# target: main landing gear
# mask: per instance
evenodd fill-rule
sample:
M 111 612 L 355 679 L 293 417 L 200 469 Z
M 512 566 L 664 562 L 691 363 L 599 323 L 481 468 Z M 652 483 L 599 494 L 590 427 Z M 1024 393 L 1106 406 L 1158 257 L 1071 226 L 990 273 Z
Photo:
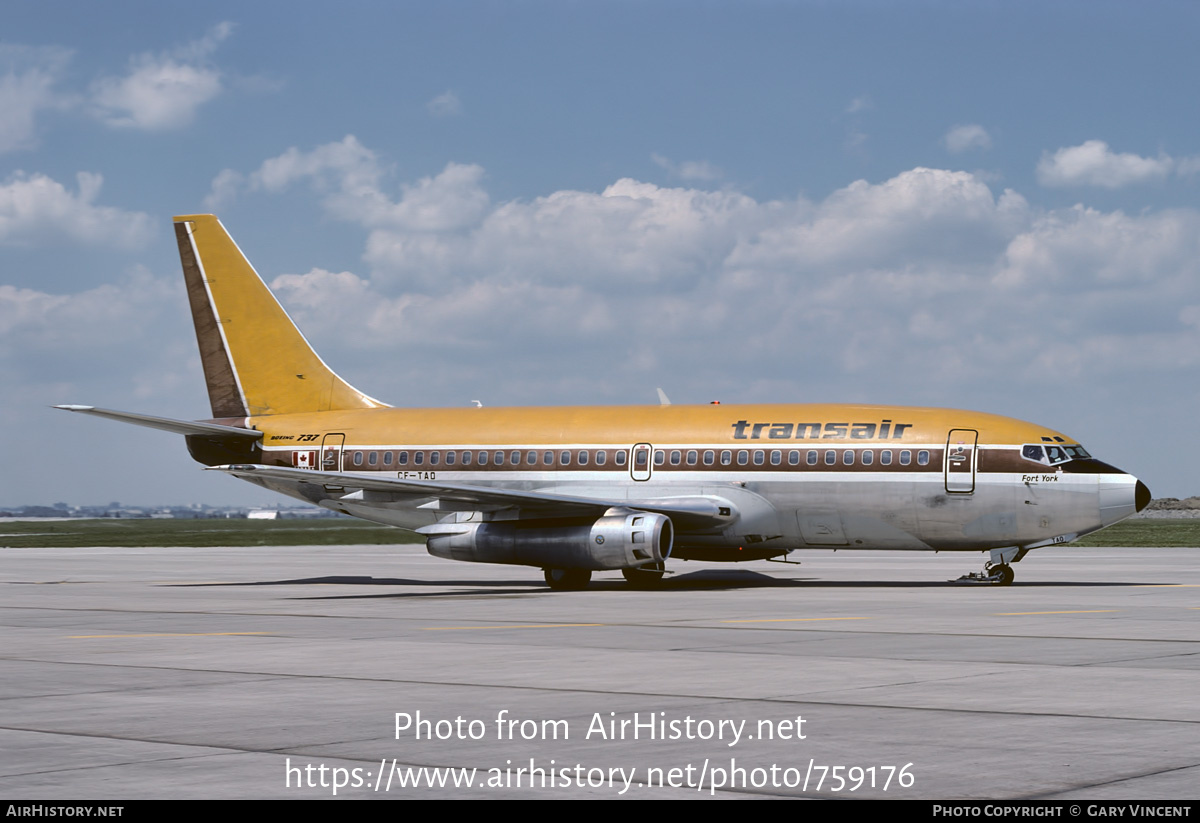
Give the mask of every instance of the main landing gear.
M 1010 563 L 1019 562 L 1028 551 L 1024 549 L 1013 547 L 1011 548 L 991 551 L 991 559 L 986 563 L 982 573 L 978 572 L 969 573 L 960 577 L 957 581 L 988 583 L 999 586 L 1007 586 L 1012 584 L 1015 578 L 1015 573 Z
M 622 569 L 622 574 L 632 589 L 652 589 L 657 587 L 661 584 L 665 571 L 665 564 L 660 562 L 649 565 Z
M 584 569 L 561 569 L 547 568 L 543 570 L 545 582 L 554 591 L 577 591 L 587 588 L 591 578 L 591 571 Z M 662 562 L 639 567 L 622 569 L 622 574 L 632 589 L 644 590 L 656 588 L 661 582 L 665 573 L 665 566 Z
M 584 589 L 589 585 L 592 571 L 584 569 L 556 569 L 548 568 L 543 570 L 546 584 L 553 590 L 562 591 L 575 591 Z

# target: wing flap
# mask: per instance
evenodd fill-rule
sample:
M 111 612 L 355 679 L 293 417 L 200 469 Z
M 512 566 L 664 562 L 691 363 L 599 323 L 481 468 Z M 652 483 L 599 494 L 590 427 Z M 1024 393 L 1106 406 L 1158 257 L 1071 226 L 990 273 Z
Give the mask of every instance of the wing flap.
M 360 474 L 247 464 L 210 467 L 246 480 L 270 480 L 290 483 L 320 485 L 327 490 L 340 490 L 347 498 L 370 499 L 382 503 L 388 498 L 411 505 L 417 500 L 426 499 L 430 502 L 421 506 L 443 510 L 518 510 L 523 514 L 538 516 L 601 515 L 610 508 L 619 507 L 659 513 L 672 517 L 682 528 L 693 529 L 720 527 L 736 521 L 738 513 L 732 502 L 717 496 L 700 495 L 647 499 L 630 499 L 568 495 L 538 490 L 521 490 L 429 481 L 367 476 Z

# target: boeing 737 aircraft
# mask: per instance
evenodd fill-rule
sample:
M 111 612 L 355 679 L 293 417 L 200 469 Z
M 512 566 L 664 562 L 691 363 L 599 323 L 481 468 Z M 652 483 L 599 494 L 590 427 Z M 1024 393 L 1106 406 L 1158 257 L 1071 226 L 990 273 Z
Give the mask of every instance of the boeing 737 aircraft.
M 848 405 L 795 405 L 401 409 L 368 397 L 337 376 L 314 352 L 214 215 L 176 216 L 175 229 L 213 417 L 193 422 L 74 405 L 61 408 L 183 434 L 192 457 L 206 466 L 334 511 L 419 532 L 434 556 L 457 560 L 538 567 L 552 589 L 582 589 L 596 570 L 620 570 L 633 586 L 657 583 L 669 559 L 735 561 L 781 558 L 801 548 L 990 552 L 990 558 L 976 578 L 1005 586 L 1013 581 L 1012 565 L 1032 549 L 1065 543 L 1126 518 L 1150 503 L 1150 489 L 1136 478 L 1091 456 L 1078 441 L 1038 425 L 990 414 L 943 409 Z

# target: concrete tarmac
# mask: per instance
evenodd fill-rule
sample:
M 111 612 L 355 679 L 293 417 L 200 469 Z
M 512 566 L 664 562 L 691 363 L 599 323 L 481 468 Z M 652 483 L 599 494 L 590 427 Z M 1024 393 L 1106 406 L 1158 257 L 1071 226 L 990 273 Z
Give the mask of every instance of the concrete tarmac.
M 1200 778 L 1200 549 L 1041 549 L 1016 566 L 1017 583 L 1007 588 L 945 582 L 982 566 L 983 555 L 824 551 L 799 554 L 804 565 L 676 563 L 660 591 L 631 591 L 615 573 L 598 574 L 587 592 L 551 592 L 536 569 L 460 564 L 429 557 L 419 547 L 87 549 L 1 550 L 0 797 L 11 799 L 264 798 L 627 798 L 882 797 L 948 799 L 1195 799 Z

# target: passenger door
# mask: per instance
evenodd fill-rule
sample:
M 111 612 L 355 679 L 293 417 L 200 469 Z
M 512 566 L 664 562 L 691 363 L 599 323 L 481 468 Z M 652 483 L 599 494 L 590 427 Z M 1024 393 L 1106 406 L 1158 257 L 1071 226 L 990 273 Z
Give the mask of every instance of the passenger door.
M 977 463 L 977 444 L 978 434 L 977 430 L 951 429 L 948 435 L 944 456 L 944 468 L 945 488 L 947 493 L 964 494 L 974 493 Z

